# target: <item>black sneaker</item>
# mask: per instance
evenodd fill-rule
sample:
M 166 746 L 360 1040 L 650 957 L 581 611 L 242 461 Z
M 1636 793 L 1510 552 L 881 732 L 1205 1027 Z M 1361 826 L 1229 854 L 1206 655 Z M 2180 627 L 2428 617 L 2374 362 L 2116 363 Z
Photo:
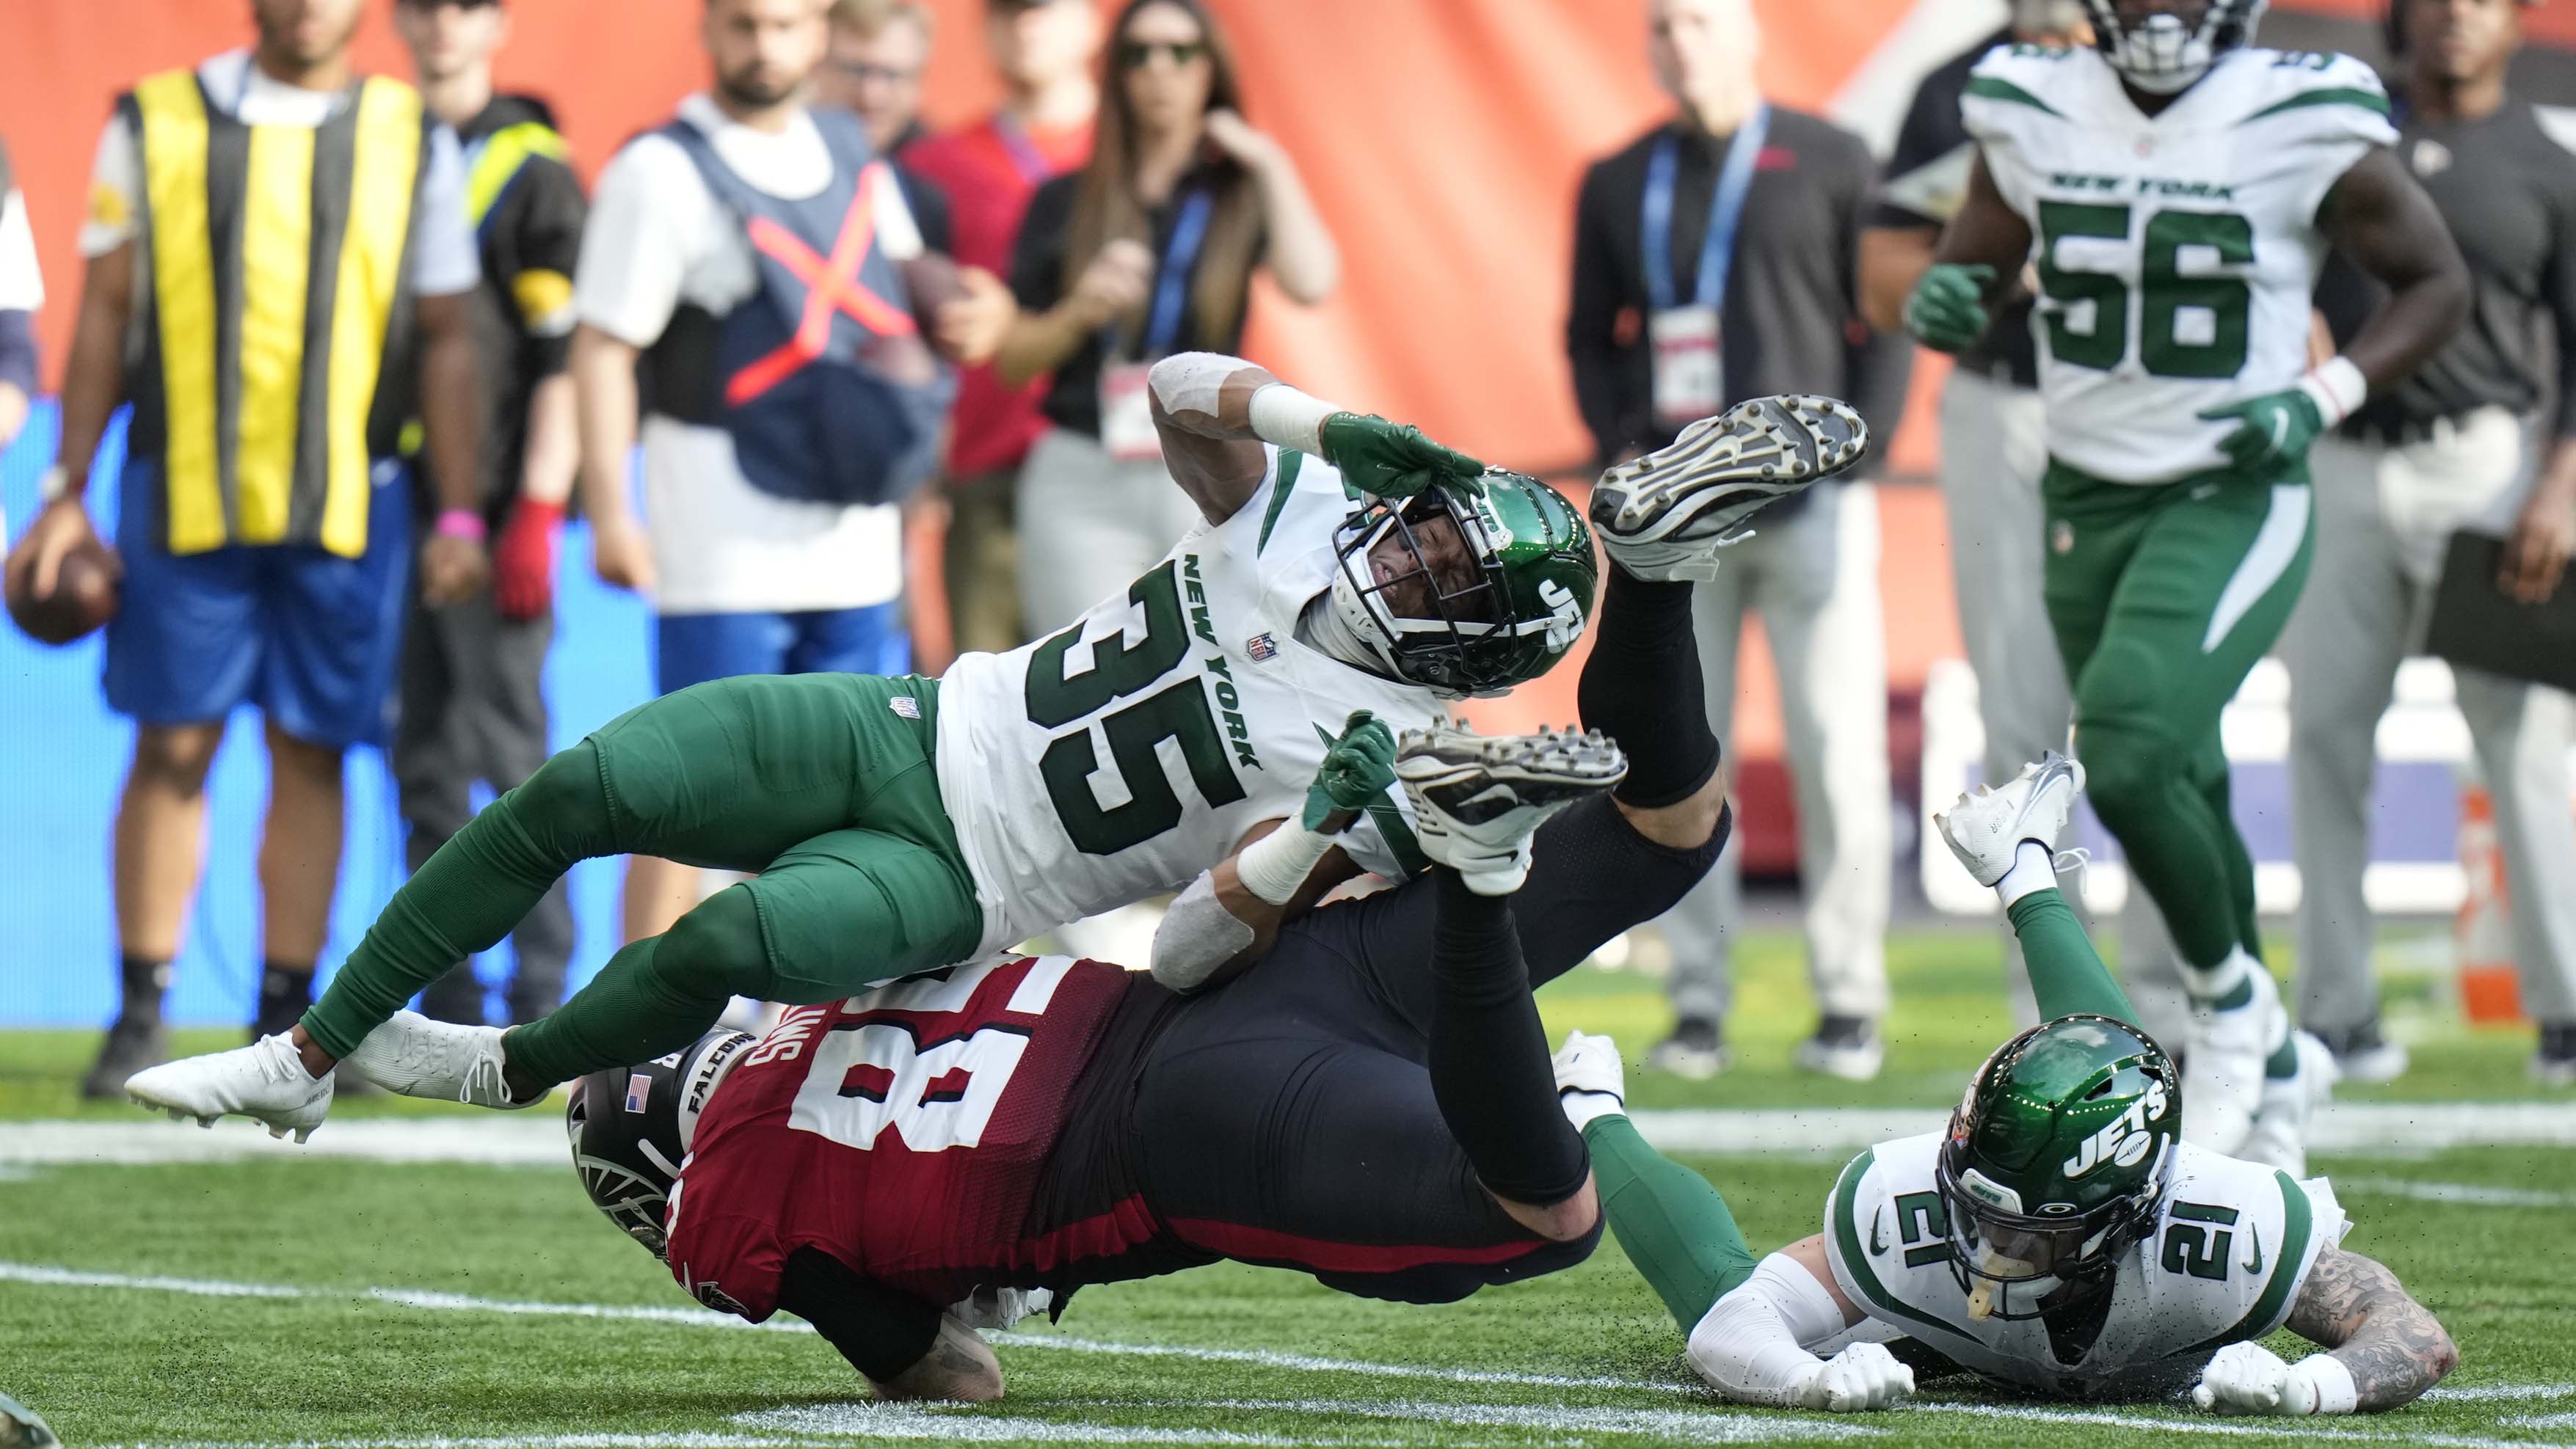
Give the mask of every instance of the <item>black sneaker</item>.
M 1814 1036 L 1799 1046 L 1794 1060 L 1800 1068 L 1849 1081 L 1868 1081 L 1877 1078 L 1883 1066 L 1884 1049 L 1874 1022 L 1862 1017 L 1828 1015 L 1823 1017 Z
M 2545 1024 L 2541 1026 L 2538 1047 L 2530 1064 L 2531 1077 L 2541 1085 L 2555 1087 L 2576 1086 L 2576 1023 Z
M 121 1014 L 108 1030 L 98 1056 L 81 1083 L 81 1095 L 88 1100 L 123 1101 L 125 1080 L 135 1073 L 160 1064 L 169 1059 L 165 1030 L 158 1020 L 147 1021 Z
M 1708 1080 L 1731 1066 L 1731 1056 L 1723 1041 L 1719 1022 L 1711 1018 L 1686 1017 L 1678 1021 L 1672 1035 L 1651 1049 L 1646 1059 L 1646 1066 L 1690 1080 Z
M 2375 1017 L 2342 1031 L 2312 1032 L 2332 1053 L 2340 1080 L 2383 1085 L 2402 1076 L 2409 1066 L 2409 1055 L 2405 1046 L 2385 1040 L 2379 1019 Z

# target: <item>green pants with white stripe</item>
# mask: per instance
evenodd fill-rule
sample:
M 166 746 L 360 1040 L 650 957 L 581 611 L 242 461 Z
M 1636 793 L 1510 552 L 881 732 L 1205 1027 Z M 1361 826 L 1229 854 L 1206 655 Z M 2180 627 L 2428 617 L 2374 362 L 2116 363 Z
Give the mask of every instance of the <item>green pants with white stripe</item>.
M 2097 479 L 2052 460 L 2042 486 L 2048 530 L 2044 599 L 2074 693 L 2075 743 L 2096 812 L 2121 843 L 2133 879 L 2157 903 L 2185 962 L 2214 967 L 2238 945 L 2259 956 L 2250 855 L 2231 818 L 2219 723 L 2222 709 L 2285 626 L 2308 573 L 2314 539 L 2305 462 L 2260 476 L 2226 469 L 2149 487 Z

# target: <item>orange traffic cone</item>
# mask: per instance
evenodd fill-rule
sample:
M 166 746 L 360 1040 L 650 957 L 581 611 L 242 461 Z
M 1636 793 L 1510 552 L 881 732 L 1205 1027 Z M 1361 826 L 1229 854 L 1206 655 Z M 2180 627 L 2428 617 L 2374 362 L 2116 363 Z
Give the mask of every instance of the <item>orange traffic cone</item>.
M 2474 1024 L 2514 1023 L 2522 1019 L 2507 882 L 2496 833 L 2492 797 L 2484 781 L 2470 780 L 2463 785 L 2458 845 L 2466 892 L 2455 922 L 2459 990 L 2465 1017 Z

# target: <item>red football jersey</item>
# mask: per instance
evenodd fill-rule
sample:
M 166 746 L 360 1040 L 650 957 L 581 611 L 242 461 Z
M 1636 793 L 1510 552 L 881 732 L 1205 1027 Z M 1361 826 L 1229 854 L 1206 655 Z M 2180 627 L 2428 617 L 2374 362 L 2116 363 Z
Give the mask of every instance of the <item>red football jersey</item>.
M 760 1322 L 775 1312 L 781 1268 L 796 1248 L 816 1246 L 870 1279 L 942 1304 L 1081 1257 L 1113 1254 L 1153 1236 L 1157 1224 L 1133 1197 L 1087 1219 L 1031 1234 L 1030 1202 L 1064 1125 L 1072 1088 L 1130 982 L 1123 969 L 1083 960 L 1022 957 L 910 977 L 836 1004 L 793 1009 L 717 1088 L 698 1125 L 669 1208 L 668 1261 L 680 1283 L 704 1303 Z

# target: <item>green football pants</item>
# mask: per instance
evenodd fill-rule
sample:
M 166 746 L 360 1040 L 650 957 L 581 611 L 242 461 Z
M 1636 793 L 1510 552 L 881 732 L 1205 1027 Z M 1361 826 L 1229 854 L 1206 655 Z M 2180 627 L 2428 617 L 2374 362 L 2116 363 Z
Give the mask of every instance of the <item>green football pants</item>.
M 803 1005 L 829 1001 L 881 980 L 956 962 L 971 954 L 984 925 L 973 883 L 939 793 L 935 765 L 937 680 L 815 674 L 741 677 L 700 684 L 642 705 L 604 726 L 478 814 L 399 889 L 303 1023 L 322 1048 L 341 1058 L 449 964 L 496 944 L 576 860 L 628 852 L 756 875 L 705 900 L 662 936 L 631 943 L 554 1015 L 511 1033 L 507 1052 L 515 1081 L 547 1084 L 661 1055 L 693 1043 L 736 995 Z
M 2228 777 L 2218 729 L 2221 712 L 2247 674 L 2278 637 L 2305 581 L 2314 540 L 2305 463 L 2285 474 L 2261 478 L 2224 470 L 2151 487 L 2110 483 L 2053 462 L 2042 482 L 2050 537 L 2044 577 L 2045 601 L 2075 697 L 2075 738 L 2096 812 L 2121 843 L 2133 878 L 2156 902 L 2185 961 L 2196 967 L 2215 967 L 2238 945 L 2259 956 L 2250 857 L 2229 813 Z

